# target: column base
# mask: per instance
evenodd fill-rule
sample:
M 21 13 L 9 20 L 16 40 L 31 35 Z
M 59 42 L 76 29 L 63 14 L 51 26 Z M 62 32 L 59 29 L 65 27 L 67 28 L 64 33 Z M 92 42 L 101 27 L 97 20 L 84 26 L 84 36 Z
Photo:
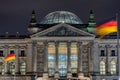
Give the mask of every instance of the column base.
M 57 71 L 54 76 L 54 78 L 59 78 L 59 73 Z
M 84 76 L 85 75 L 81 72 L 79 73 L 78 74 L 78 78 L 83 78 Z
M 67 73 L 67 78 L 72 78 L 72 73 Z
M 43 80 L 47 80 L 48 78 L 48 73 L 43 73 Z
M 10 71 L 4 73 L 7 75 L 10 74 Z
M 17 74 L 21 74 L 20 70 L 19 72 L 14 72 Z
M 41 77 L 39 77 L 35 80 L 43 80 L 43 78 Z

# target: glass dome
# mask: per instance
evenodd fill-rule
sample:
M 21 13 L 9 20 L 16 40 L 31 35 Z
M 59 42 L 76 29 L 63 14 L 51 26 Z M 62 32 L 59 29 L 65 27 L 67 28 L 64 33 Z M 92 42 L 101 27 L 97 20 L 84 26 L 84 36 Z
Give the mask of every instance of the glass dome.
M 50 24 L 59 23 L 63 23 L 76 24 L 83 24 L 83 23 L 80 18 L 73 13 L 66 11 L 56 11 L 51 13 L 50 13 L 46 16 L 44 18 L 40 23 L 41 24 Z

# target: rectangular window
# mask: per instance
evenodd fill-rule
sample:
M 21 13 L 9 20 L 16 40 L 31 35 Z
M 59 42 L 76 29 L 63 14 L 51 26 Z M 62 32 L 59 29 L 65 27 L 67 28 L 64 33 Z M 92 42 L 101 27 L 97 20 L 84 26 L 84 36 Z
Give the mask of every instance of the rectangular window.
M 14 54 L 14 50 L 10 50 L 10 54 Z
M 55 45 L 54 43 L 49 43 L 48 46 L 48 70 L 49 76 L 54 76 L 55 72 L 55 60 L 56 62 L 55 54 L 56 50 Z
M 105 51 L 103 50 L 101 50 L 100 56 L 105 56 Z
M 23 50 L 21 50 L 21 52 L 20 56 L 25 56 L 25 51 Z
M 101 75 L 105 75 L 106 74 L 105 70 L 106 71 L 105 63 L 106 62 L 102 61 L 100 63 L 100 73 Z
M 0 55 L 2 58 L 3 54 L 3 50 L 0 50 Z
M 115 56 L 115 50 L 111 50 L 111 56 Z
M 71 53 L 70 60 L 71 58 L 71 72 L 73 76 L 74 78 L 77 73 L 78 65 L 76 64 L 78 64 L 77 60 L 78 62 L 78 58 L 77 55 L 78 57 L 78 52 L 77 43 L 71 43 L 70 47 L 71 46 L 70 48 L 72 49 L 70 49 Z

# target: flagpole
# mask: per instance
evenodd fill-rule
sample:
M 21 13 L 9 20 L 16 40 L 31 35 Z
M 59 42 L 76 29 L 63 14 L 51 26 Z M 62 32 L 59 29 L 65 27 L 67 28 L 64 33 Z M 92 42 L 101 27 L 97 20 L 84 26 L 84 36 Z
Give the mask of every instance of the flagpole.
M 120 47 L 119 38 L 119 31 L 118 18 L 118 13 L 116 13 L 116 17 L 117 25 L 117 54 L 118 60 L 117 58 L 118 62 L 117 61 L 118 65 L 118 71 L 117 69 L 118 73 L 118 80 L 120 80 L 120 60 L 119 55 L 120 57 L 119 50 L 119 45 Z

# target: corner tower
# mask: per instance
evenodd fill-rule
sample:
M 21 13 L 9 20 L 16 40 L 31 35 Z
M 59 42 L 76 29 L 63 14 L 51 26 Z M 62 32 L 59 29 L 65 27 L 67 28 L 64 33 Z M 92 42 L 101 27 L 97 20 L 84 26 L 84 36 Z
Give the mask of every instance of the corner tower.
M 90 10 L 89 18 L 88 25 L 87 29 L 89 33 L 93 33 L 94 35 L 95 31 L 96 22 L 95 22 L 93 10 Z
M 29 26 L 28 27 L 28 33 L 31 34 L 35 33 L 39 31 L 39 26 L 36 19 L 36 15 L 34 10 L 33 9 L 32 14 Z

